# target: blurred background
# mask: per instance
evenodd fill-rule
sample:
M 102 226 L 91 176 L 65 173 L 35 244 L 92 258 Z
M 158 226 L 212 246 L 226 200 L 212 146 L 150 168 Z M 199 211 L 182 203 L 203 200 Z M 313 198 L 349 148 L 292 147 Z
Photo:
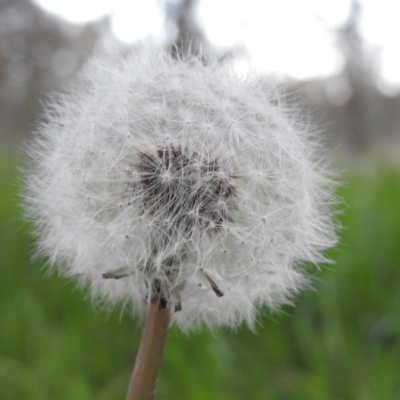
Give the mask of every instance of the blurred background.
M 396 0 L 146 0 L 0 0 L 0 269 L 0 397 L 6 399 L 123 399 L 140 338 L 141 324 L 119 309 L 111 312 L 93 308 L 85 299 L 86 293 L 64 278 L 46 275 L 44 260 L 31 261 L 33 244 L 29 224 L 24 222 L 19 204 L 19 167 L 23 162 L 21 144 L 31 135 L 47 94 L 65 89 L 88 57 L 94 53 L 114 57 L 150 36 L 170 49 L 172 55 L 187 50 L 233 64 L 239 72 L 250 69 L 280 82 L 290 101 L 301 104 L 305 114 L 320 128 L 330 156 L 338 170 L 345 170 L 337 193 L 342 200 L 337 212 L 341 225 L 340 244 L 328 254 L 335 263 L 322 268 L 313 284 L 316 290 L 301 295 L 294 306 L 273 314 L 265 312 L 254 334 L 244 327 L 237 331 L 203 332 L 187 335 L 172 329 L 156 399 L 221 400 L 259 399 L 372 400 L 400 399 L 400 376 L 398 369 L 400 354 L 400 173 L 398 168 L 400 155 L 400 3 Z

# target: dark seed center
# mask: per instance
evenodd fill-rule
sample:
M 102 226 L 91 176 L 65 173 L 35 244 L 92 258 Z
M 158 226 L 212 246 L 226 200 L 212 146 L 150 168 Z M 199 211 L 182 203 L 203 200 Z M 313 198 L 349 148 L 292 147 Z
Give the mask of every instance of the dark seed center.
M 154 222 L 158 225 L 164 225 L 166 229 L 178 230 L 181 235 L 190 236 L 197 229 L 210 232 L 220 230 L 225 221 L 232 221 L 232 212 L 236 207 L 235 199 L 237 190 L 234 184 L 234 179 L 228 169 L 227 163 L 222 163 L 215 159 L 208 160 L 196 152 L 191 152 L 186 148 L 171 146 L 157 149 L 156 155 L 143 152 L 139 153 L 139 160 L 129 171 L 128 193 L 129 202 L 140 206 L 143 212 L 154 217 Z

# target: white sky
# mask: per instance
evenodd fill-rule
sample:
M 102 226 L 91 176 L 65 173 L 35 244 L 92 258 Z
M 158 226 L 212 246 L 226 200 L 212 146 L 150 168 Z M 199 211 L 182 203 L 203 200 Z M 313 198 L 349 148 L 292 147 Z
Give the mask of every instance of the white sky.
M 199 16 L 209 40 L 214 44 L 223 46 L 241 42 L 247 46 L 255 68 L 265 71 L 271 71 L 300 78 L 328 75 L 341 69 L 341 58 L 335 50 L 333 37 L 325 27 L 329 26 L 334 27 L 346 18 L 349 8 L 349 0 L 199 0 Z M 80 23 L 98 19 L 110 13 L 114 33 L 122 40 L 128 42 L 151 35 L 161 37 L 164 33 L 164 19 L 159 4 L 160 0 L 34 0 L 47 10 L 75 23 Z M 364 7 L 362 19 L 362 30 L 367 41 L 378 49 L 380 56 L 380 66 L 383 85 L 400 85 L 400 4 L 400 0 L 360 0 Z

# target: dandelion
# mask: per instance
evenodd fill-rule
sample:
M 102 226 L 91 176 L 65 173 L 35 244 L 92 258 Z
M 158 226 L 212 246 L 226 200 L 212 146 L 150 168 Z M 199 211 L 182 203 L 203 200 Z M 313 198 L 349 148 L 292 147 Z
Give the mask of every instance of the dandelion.
M 90 284 L 92 297 L 112 304 L 128 300 L 139 313 L 156 299 L 157 310 L 169 312 L 171 321 L 187 331 L 203 324 L 213 327 L 224 325 L 235 326 L 244 321 L 252 325 L 259 309 L 264 306 L 274 309 L 290 301 L 293 295 L 307 285 L 308 279 L 301 266 L 306 262 L 316 264 L 325 261 L 322 251 L 334 244 L 335 236 L 331 210 L 332 182 L 320 159 L 320 148 L 315 136 L 284 104 L 275 86 L 258 77 L 239 77 L 226 65 L 203 65 L 195 59 L 174 60 L 163 50 L 147 44 L 139 46 L 123 59 L 105 61 L 91 60 L 80 76 L 80 81 L 66 94 L 57 96 L 50 103 L 30 151 L 32 166 L 27 174 L 26 210 L 35 222 L 39 253 L 48 256 L 51 264 L 68 276 L 76 276 L 80 283 Z

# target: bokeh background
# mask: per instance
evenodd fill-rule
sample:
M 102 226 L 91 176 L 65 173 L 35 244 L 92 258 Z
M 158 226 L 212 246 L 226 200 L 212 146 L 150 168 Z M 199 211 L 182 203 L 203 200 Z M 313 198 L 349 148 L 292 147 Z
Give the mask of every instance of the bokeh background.
M 201 332 L 185 335 L 173 328 L 169 339 L 156 399 L 283 400 L 400 400 L 400 173 L 400 3 L 396 0 L 146 0 L 68 0 L 0 0 L 0 399 L 54 400 L 124 399 L 140 336 L 142 324 L 121 308 L 111 311 L 95 308 L 85 299 L 86 293 L 64 278 L 47 274 L 44 260 L 31 261 L 34 246 L 29 224 L 23 220 L 19 198 L 23 145 L 35 129 L 35 121 L 49 92 L 63 91 L 92 53 L 115 57 L 150 35 L 164 44 L 173 53 L 190 50 L 226 62 L 244 73 L 249 69 L 280 82 L 290 102 L 300 103 L 304 113 L 320 130 L 327 147 L 328 156 L 341 174 L 338 196 L 342 199 L 337 211 L 341 228 L 339 245 L 328 253 L 334 264 L 323 267 L 316 275 L 314 290 L 299 296 L 295 305 L 272 314 L 265 310 L 254 333 L 244 326 L 235 331 Z

